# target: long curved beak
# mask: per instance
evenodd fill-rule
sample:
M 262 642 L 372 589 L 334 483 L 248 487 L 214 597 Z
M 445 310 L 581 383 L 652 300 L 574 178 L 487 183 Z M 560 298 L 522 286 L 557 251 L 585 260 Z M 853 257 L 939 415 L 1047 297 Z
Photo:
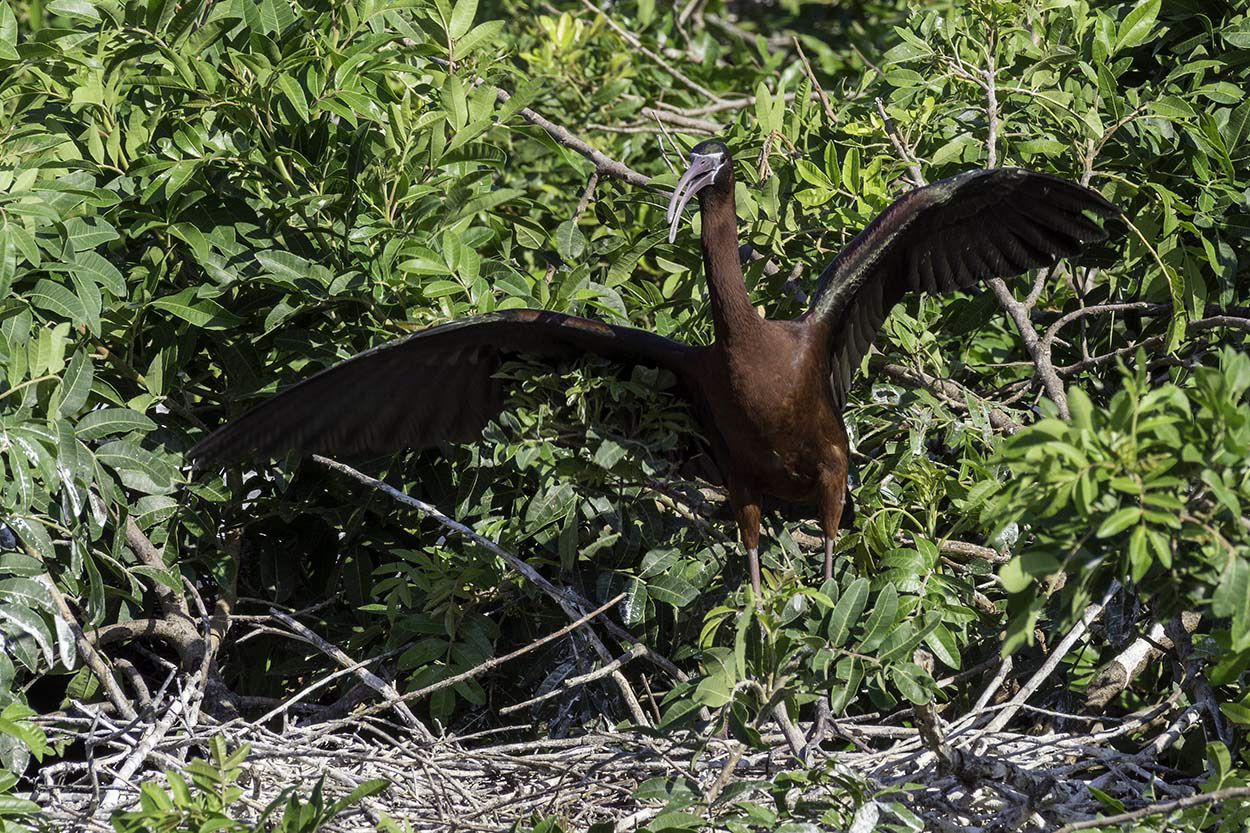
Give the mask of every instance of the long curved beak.
M 690 164 L 677 183 L 666 213 L 666 220 L 670 225 L 668 242 L 674 242 L 683 211 L 686 205 L 697 192 L 712 182 L 719 167 L 719 160 L 713 156 L 692 155 Z

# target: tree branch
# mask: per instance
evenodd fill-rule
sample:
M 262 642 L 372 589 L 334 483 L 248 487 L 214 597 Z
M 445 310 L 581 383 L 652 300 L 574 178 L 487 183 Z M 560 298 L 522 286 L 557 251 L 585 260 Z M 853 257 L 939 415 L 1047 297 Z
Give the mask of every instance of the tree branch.
M 593 607 L 589 601 L 569 588 L 558 588 L 524 561 L 460 522 L 450 518 L 433 505 L 412 497 L 379 480 L 368 476 L 338 461 L 319 455 L 312 455 L 313 460 L 323 466 L 343 474 L 387 495 L 399 502 L 416 509 L 446 528 L 467 538 L 501 559 L 555 601 L 571 619 L 579 619 Z M 640 725 L 650 725 L 630 685 L 618 669 L 612 676 L 634 720 Z M 594 631 L 586 627 L 585 632 L 603 661 L 610 662 L 613 658 Z M 630 643 L 639 641 L 629 636 Z M 647 656 L 655 655 L 648 649 Z
M 636 171 L 621 162 L 605 155 L 574 135 L 565 128 L 552 122 L 529 107 L 523 107 L 519 111 L 523 118 L 544 130 L 559 143 L 575 151 L 595 164 L 598 172 L 649 190 L 660 190 L 650 184 L 650 177 Z M 496 96 L 499 101 L 505 103 L 513 97 L 503 88 L 496 88 Z

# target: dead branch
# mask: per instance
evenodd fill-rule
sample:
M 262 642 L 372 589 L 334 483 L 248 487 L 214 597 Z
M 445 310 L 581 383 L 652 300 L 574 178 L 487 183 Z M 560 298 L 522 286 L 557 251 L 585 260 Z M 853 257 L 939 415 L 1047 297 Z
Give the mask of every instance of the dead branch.
M 996 732 L 1002 730 L 1014 716 L 1019 706 L 1025 702 L 1052 673 L 1075 643 L 1085 634 L 1090 624 L 1101 615 L 1106 606 L 1121 589 L 1119 581 L 1113 581 L 1099 602 L 1089 605 L 1066 635 L 1055 647 L 1041 668 L 1023 685 L 1010 702 L 1011 706 L 1002 710 L 986 727 L 985 732 Z
M 1107 827 L 1118 825 L 1163 813 L 1168 813 L 1185 808 L 1226 801 L 1230 799 L 1250 797 L 1250 787 L 1241 786 L 1224 789 L 1174 800 L 1149 804 L 1136 810 L 1068 824 L 1058 829 L 1055 833 L 1072 833 L 1076 831 L 1096 827 Z
M 592 604 L 570 588 L 558 588 L 525 562 L 467 526 L 447 516 L 432 505 L 412 497 L 380 481 L 332 459 L 314 454 L 312 459 L 321 465 L 344 474 L 389 496 L 399 502 L 416 509 L 446 528 L 471 540 L 503 560 L 515 571 L 531 582 L 556 602 L 570 618 L 576 620 L 592 608 Z M 629 683 L 618 670 L 611 675 L 633 719 L 640 725 L 650 725 Z M 597 635 L 586 626 L 582 626 L 591 643 L 604 662 L 610 662 L 612 657 Z M 628 642 L 638 641 L 629 636 Z
M 550 121 L 529 107 L 523 107 L 518 111 L 523 118 L 544 130 L 559 143 L 570 148 L 595 164 L 598 172 L 649 190 L 656 190 L 650 183 L 650 177 L 636 171 L 621 162 L 611 158 L 587 144 L 563 127 Z M 496 96 L 499 101 L 505 103 L 511 99 L 511 94 L 502 88 L 496 88 Z
M 1104 666 L 1089 684 L 1085 699 L 1087 710 L 1100 709 L 1128 687 L 1146 668 L 1166 650 L 1174 648 L 1173 642 L 1166 632 L 1166 624 L 1156 621 L 1144 636 L 1139 637 Z M 1199 624 L 1202 615 L 1196 612 L 1183 612 L 1181 616 L 1182 625 L 1187 632 L 1192 634 Z
M 356 675 L 360 680 L 386 698 L 386 706 L 394 708 L 408 726 L 416 732 L 423 740 L 432 741 L 434 737 L 402 700 L 393 685 L 383 680 L 353 660 L 344 652 L 318 635 L 294 618 L 276 609 L 271 609 L 270 613 L 303 639 L 331 658 L 343 668 L 353 667 Z

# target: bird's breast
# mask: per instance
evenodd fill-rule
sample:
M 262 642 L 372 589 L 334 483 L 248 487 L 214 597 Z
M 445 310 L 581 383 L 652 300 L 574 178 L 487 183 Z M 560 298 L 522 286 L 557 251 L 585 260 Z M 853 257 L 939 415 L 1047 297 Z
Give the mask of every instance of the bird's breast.
M 718 431 L 725 441 L 736 472 L 754 483 L 761 491 L 789 500 L 808 500 L 822 469 L 833 464 L 846 440 L 845 430 L 834 408 L 828 380 L 827 358 L 807 344 L 804 334 L 779 328 L 760 337 L 754 344 L 724 351 L 717 358 L 721 367 L 714 368 L 706 384 Z

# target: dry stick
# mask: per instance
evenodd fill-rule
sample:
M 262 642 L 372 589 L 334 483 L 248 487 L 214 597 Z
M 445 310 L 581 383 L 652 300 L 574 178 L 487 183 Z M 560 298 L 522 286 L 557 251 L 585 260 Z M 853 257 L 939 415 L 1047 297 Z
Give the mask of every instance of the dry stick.
M 1091 623 L 1101 615 L 1105 607 L 1121 589 L 1120 581 L 1113 581 L 1099 602 L 1089 605 L 1068 633 L 1055 648 L 1047 660 L 1011 700 L 1009 706 L 999 713 L 985 728 L 985 732 L 1000 732 L 1014 716 L 1020 705 L 1028 699 L 1054 670 L 1072 647 L 1084 634 Z
M 523 107 L 519 111 L 523 118 L 544 130 L 559 143 L 575 151 L 595 164 L 598 171 L 631 184 L 652 190 L 656 190 L 650 183 L 650 178 L 634 170 L 623 163 L 605 155 L 575 136 L 565 128 L 552 122 L 528 107 Z M 496 88 L 496 96 L 499 101 L 506 102 L 512 98 L 511 94 L 501 88 Z
M 106 792 L 95 815 L 96 819 L 102 821 L 110 816 L 113 810 L 121 806 L 124 787 L 130 780 L 172 728 L 179 715 L 185 712 L 188 708 L 186 692 L 202 684 L 202 670 L 198 669 L 187 680 L 187 685 L 181 696 L 175 695 L 165 715 L 148 729 L 134 749 L 127 757 L 125 763 L 116 773 L 113 784 Z
M 987 705 L 997 691 L 1002 686 L 1013 667 L 1012 657 L 1006 656 L 994 676 L 978 698 L 970 713 L 974 715 L 980 713 Z M 958 721 L 961 727 L 971 722 L 966 716 Z
M 132 517 L 126 518 L 125 535 L 127 542 L 139 558 L 146 566 L 163 571 L 167 570 L 163 556 L 140 529 Z M 159 582 L 154 582 L 154 590 L 162 608 L 167 616 L 177 616 L 189 621 L 190 616 L 185 597 L 180 593 Z
M 392 706 L 408 726 L 414 730 L 423 740 L 431 741 L 435 738 L 400 698 L 398 691 L 391 685 L 362 666 L 353 671 L 361 681 L 385 697 L 387 707 Z M 301 637 L 335 660 L 343 667 L 353 666 L 358 664 L 342 650 L 328 642 L 294 618 L 280 611 L 271 608 L 270 613 L 285 624 Z
M 560 685 L 552 690 L 522 702 L 503 707 L 498 710 L 499 715 L 507 715 L 553 698 L 579 687 L 607 676 L 629 662 L 643 655 L 645 646 L 641 643 L 635 643 L 626 652 L 598 669 L 582 675 L 565 678 Z M 616 598 L 622 598 L 624 593 Z
M 997 153 L 996 149 L 999 121 L 995 76 L 996 72 L 994 55 L 995 39 L 992 34 L 987 57 L 987 66 L 985 72 L 985 80 L 987 123 L 987 136 L 986 140 L 987 154 L 987 168 L 995 168 L 997 163 Z
M 649 107 L 645 107 L 640 110 L 640 116 L 688 130 L 712 134 L 722 132 L 725 128 L 719 123 L 687 116 L 665 110 Z
M 568 588 L 558 588 L 521 559 L 476 532 L 466 525 L 447 516 L 433 505 L 410 496 L 381 481 L 364 474 L 344 464 L 321 455 L 313 455 L 313 460 L 326 467 L 339 472 L 388 495 L 399 502 L 416 509 L 448 529 L 464 536 L 498 557 L 553 599 L 572 620 L 584 615 L 591 605 L 583 596 Z M 618 670 L 612 676 L 634 720 L 640 725 L 649 726 L 649 722 L 628 682 Z M 593 630 L 586 628 L 586 634 L 603 661 L 611 662 L 611 655 Z M 626 641 L 637 642 L 635 638 L 627 634 Z M 647 656 L 655 656 L 651 651 Z
M 109 700 L 118 711 L 120 715 L 128 721 L 137 719 L 137 713 L 115 680 L 104 658 L 86 636 L 54 581 L 48 575 L 46 584 L 49 588 L 61 616 L 67 623 L 74 637 L 76 648 L 104 690 Z
M 1063 419 L 1068 419 L 1070 415 L 1065 391 L 1048 353 L 1042 349 L 1036 332 L 1031 322 L 1029 310 L 1015 298 L 1002 278 L 995 277 L 988 280 L 991 289 L 1002 307 L 1014 323 L 1034 364 L 1037 375 L 1041 381 L 1047 395 L 1057 406 Z
M 916 158 L 898 132 L 895 124 L 885 110 L 882 100 L 878 97 L 875 101 L 878 112 L 882 119 L 885 131 L 900 158 L 906 165 L 913 183 L 917 187 L 923 187 L 926 183 Z
M 656 106 L 674 113 L 694 117 L 704 116 L 729 110 L 739 110 L 754 107 L 756 100 L 756 96 L 745 96 L 737 99 L 724 99 L 713 104 L 691 108 L 680 108 L 669 105 L 664 102 L 656 102 Z M 783 100 L 788 103 L 794 101 L 797 96 L 795 92 L 787 92 L 782 95 Z M 813 99 L 818 98 L 814 91 L 810 94 Z
M 1165 314 L 1170 316 L 1173 310 L 1171 304 L 1157 304 L 1145 302 L 1125 302 L 1095 305 L 1081 308 L 1061 316 L 1050 325 L 1040 340 L 1041 347 L 1049 352 L 1058 333 L 1062 328 L 1073 321 L 1092 315 L 1125 312 L 1135 312 L 1149 316 Z M 1203 329 L 1219 326 L 1227 326 L 1250 330 L 1250 310 L 1242 307 L 1232 307 L 1222 308 L 1214 307 L 1209 310 L 1213 314 L 1192 323 L 1189 329 L 1194 329 L 1201 324 Z
M 665 72 L 691 89 L 712 100 L 717 102 L 724 101 L 722 97 L 694 81 L 673 66 L 662 56 L 645 47 L 637 37 L 619 25 L 606 13 L 587 0 L 581 0 L 582 4 L 589 10 L 602 16 L 611 28 L 615 31 L 628 43 L 662 68 Z
M 1118 358 L 1135 353 L 1139 349 L 1150 350 L 1159 345 L 1166 339 L 1166 335 L 1157 335 L 1128 346 L 1119 348 L 1109 353 L 1091 357 L 1072 364 L 1056 368 L 1057 372 L 1064 376 L 1076 374 L 1113 361 Z M 1200 319 L 1191 323 L 1187 328 L 1187 333 L 1199 332 L 1220 327 L 1228 327 L 1250 331 L 1250 319 L 1234 316 L 1221 316 Z
M 920 370 L 870 358 L 870 366 L 894 378 L 922 385 L 955 409 L 966 412 L 968 408 L 965 396 L 972 392 L 952 380 L 936 378 Z M 1022 426 L 999 408 L 988 408 L 987 417 L 992 427 L 1004 433 L 1011 434 L 1018 432 Z M 983 398 L 972 393 L 976 399 Z
M 217 654 L 230 628 L 230 615 L 234 602 L 233 589 L 219 597 L 214 604 L 214 614 L 209 617 L 193 585 L 187 584 L 195 594 L 198 605 L 205 615 L 207 622 L 207 633 L 202 642 L 203 650 L 199 668 L 200 678 L 198 686 L 192 689 L 192 695 L 186 710 L 186 728 L 188 732 L 193 731 L 200 719 L 200 709 L 208 686 L 215 681 L 213 670 Z
M 1165 651 L 1174 648 L 1173 641 L 1167 633 L 1167 625 L 1162 622 L 1154 622 L 1146 634 L 1137 638 L 1102 667 L 1090 683 L 1085 694 L 1086 709 L 1092 711 L 1101 710 L 1113 698 L 1123 691 Z M 1181 624 L 1189 634 L 1196 629 L 1202 617 L 1198 612 L 1186 611 L 1180 614 Z
M 1074 822 L 1058 829 L 1055 833 L 1072 833 L 1076 831 L 1096 827 L 1109 827 L 1137 820 L 1162 813 L 1168 813 L 1185 808 L 1220 802 L 1235 798 L 1250 797 L 1250 787 L 1242 786 L 1228 788 L 1208 793 L 1184 797 L 1179 799 L 1151 804 L 1133 811 Z
M 386 655 L 383 654 L 353 663 L 319 679 L 294 695 L 280 702 L 268 712 L 249 723 L 255 728 L 261 726 L 280 714 L 285 713 L 308 696 L 344 676 L 356 673 L 364 667 L 381 660 Z M 379 710 L 391 707 L 387 702 L 375 707 Z
M 818 96 L 830 124 L 836 124 L 838 120 L 836 115 L 825 92 L 816 77 L 809 61 L 802 48 L 797 36 L 792 36 L 792 40 L 814 91 Z
M 622 592 L 612 599 L 595 609 L 573 621 L 564 627 L 520 648 L 500 657 L 491 658 L 468 670 L 444 679 L 418 690 L 406 693 L 401 699 L 408 701 L 423 698 L 440 690 L 478 676 L 496 667 L 534 650 L 552 641 L 565 636 L 593 620 L 614 606 L 624 598 L 626 594 Z M 382 709 L 382 706 L 373 706 L 356 716 L 363 717 Z M 598 676 L 608 676 L 612 670 L 621 667 L 619 663 Z M 509 707 L 499 710 L 499 714 L 505 714 L 517 707 Z M 564 682 L 568 684 L 577 678 L 570 678 Z M 635 648 L 643 643 L 635 643 Z
M 790 719 L 788 713 L 784 699 L 780 699 L 773 707 L 772 712 L 773 716 L 795 757 L 806 765 L 811 765 L 816 749 L 813 745 L 808 745 L 807 740 Z

